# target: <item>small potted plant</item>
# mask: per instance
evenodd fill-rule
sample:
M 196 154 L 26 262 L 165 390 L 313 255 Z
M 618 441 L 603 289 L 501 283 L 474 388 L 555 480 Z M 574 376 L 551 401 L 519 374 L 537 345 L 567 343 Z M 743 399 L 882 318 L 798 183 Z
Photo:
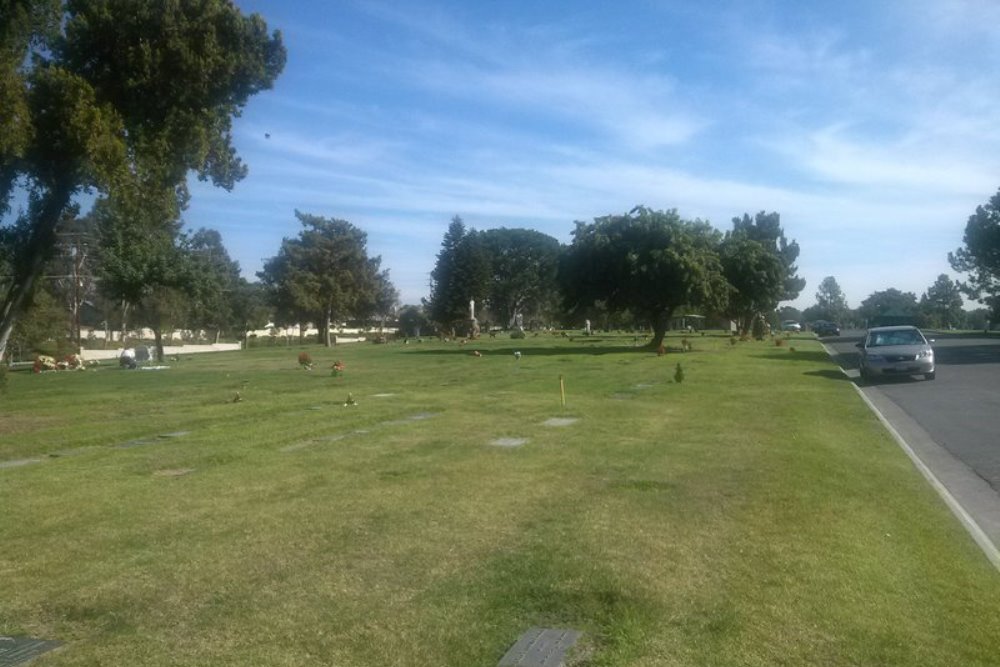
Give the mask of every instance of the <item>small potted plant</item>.
M 311 371 L 313 367 L 313 361 L 308 353 L 304 351 L 299 353 L 298 358 L 298 363 L 302 369 Z
M 338 377 L 344 373 L 345 366 L 341 360 L 337 360 L 331 367 L 331 376 Z

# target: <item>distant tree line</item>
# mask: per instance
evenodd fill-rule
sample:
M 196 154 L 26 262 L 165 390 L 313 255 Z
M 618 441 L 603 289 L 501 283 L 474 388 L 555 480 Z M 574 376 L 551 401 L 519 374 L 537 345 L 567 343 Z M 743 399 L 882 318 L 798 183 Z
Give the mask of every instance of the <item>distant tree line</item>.
M 963 285 L 941 273 L 919 298 L 912 292 L 905 292 L 895 288 L 875 291 L 862 301 L 857 308 L 850 308 L 835 277 L 829 276 L 823 279 L 815 296 L 816 303 L 802 310 L 787 306 L 780 308 L 778 312 L 779 319 L 800 321 L 807 324 L 824 320 L 858 328 L 893 323 L 907 323 L 923 327 L 949 329 L 984 329 L 993 316 L 989 308 L 982 307 L 969 311 L 965 310 L 962 295 Z
M 368 256 L 366 234 L 347 221 L 294 212 L 303 228 L 296 237 L 286 238 L 253 283 L 244 279 L 214 230 L 182 231 L 189 172 L 229 190 L 248 173 L 232 144 L 232 122 L 254 94 L 271 87 L 285 65 L 283 39 L 257 15 L 244 16 L 230 0 L 182 0 L 162 4 L 136 0 L 8 0 L 0 4 L 0 217 L 0 359 L 5 358 L 9 342 L 27 348 L 63 329 L 79 345 L 83 318 L 123 330 L 137 324 L 152 329 L 161 358 L 163 333 L 180 327 L 236 336 L 265 323 L 316 323 L 323 343 L 330 344 L 330 324 L 348 319 L 389 318 L 399 298 L 379 257 Z M 727 317 L 742 331 L 793 312 L 779 303 L 796 299 L 806 285 L 797 270 L 798 243 L 787 240 L 776 212 L 737 216 L 725 233 L 705 222 L 639 206 L 629 212 L 577 223 L 568 246 L 531 229 L 468 229 L 457 216 L 448 227 L 433 271 L 430 298 L 398 312 L 403 327 L 454 332 L 467 324 L 470 299 L 487 324 L 504 328 L 550 325 L 578 326 L 587 318 L 608 326 L 646 327 L 653 332 L 652 345 L 659 345 L 673 315 L 694 311 Z M 832 275 L 819 284 L 815 302 L 800 318 L 863 323 L 892 312 L 911 315 L 932 326 L 969 326 L 974 318 L 1000 320 L 1000 190 L 967 221 L 963 246 L 948 256 L 954 270 L 969 274 L 965 283 L 942 276 L 920 297 L 893 289 L 875 292 L 852 311 Z M 92 210 L 82 216 L 77 203 L 82 192 L 97 197 Z M 985 305 L 970 315 L 962 310 L 961 294 Z M 12 203 L 19 192 L 27 201 L 12 217 Z
M 432 276 L 431 296 L 424 305 L 425 327 L 429 322 L 452 335 L 469 325 L 469 301 L 476 301 L 489 324 L 509 329 L 517 324 L 582 326 L 583 320 L 648 328 L 653 334 L 650 345 L 659 346 L 673 316 L 686 308 L 731 317 L 745 333 L 758 320 L 773 312 L 780 301 L 795 299 L 806 283 L 797 275 L 798 244 L 786 239 L 776 212 L 733 218 L 733 228 L 724 234 L 702 220 L 683 220 L 675 210 L 659 211 L 639 206 L 626 214 L 598 217 L 591 223 L 577 222 L 570 245 L 563 247 L 554 239 L 533 230 L 500 228 L 480 232 L 467 228 L 459 217 L 453 219 L 444 237 Z

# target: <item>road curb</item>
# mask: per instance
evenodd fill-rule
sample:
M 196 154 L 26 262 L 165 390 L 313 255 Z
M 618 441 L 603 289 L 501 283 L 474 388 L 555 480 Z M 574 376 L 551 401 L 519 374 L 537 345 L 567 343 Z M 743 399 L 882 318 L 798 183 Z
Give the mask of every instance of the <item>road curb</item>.
M 1000 550 L 990 537 L 920 457 L 914 449 L 885 416 L 870 398 L 852 381 L 852 386 L 856 392 L 875 415 L 915 466 L 941 498 L 967 531 L 993 566 L 1000 572 Z M 826 345 L 821 342 L 822 347 L 833 362 L 836 356 Z M 837 364 L 845 376 L 849 377 L 845 369 Z

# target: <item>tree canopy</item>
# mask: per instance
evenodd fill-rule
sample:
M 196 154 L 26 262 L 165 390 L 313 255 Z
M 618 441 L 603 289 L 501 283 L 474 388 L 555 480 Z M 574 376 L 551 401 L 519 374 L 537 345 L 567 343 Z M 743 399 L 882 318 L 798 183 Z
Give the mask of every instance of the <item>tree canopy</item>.
M 795 240 L 788 242 L 781 226 L 779 213 L 760 211 L 752 219 L 748 214 L 733 218 L 732 237 L 756 241 L 768 252 L 779 260 L 783 269 L 781 277 L 782 290 L 776 301 L 790 301 L 796 299 L 804 288 L 806 281 L 798 276 L 796 262 L 800 252 L 799 246 Z
M 758 242 L 740 235 L 730 235 L 720 244 L 719 253 L 724 275 L 730 286 L 725 312 L 736 324 L 744 335 L 749 332 L 754 318 L 774 311 L 785 292 L 786 269 L 780 257 Z
M 431 274 L 431 293 L 428 302 L 429 317 L 441 327 L 451 329 L 455 324 L 468 318 L 468 306 L 470 299 L 480 303 L 485 301 L 490 289 L 491 263 L 481 238 L 475 230 L 467 230 L 460 216 L 454 216 L 444 236 L 434 269 Z
M 717 309 L 724 304 L 728 288 L 716 250 L 722 235 L 706 222 L 682 220 L 675 210 L 658 211 L 638 206 L 626 215 L 611 215 L 595 219 L 593 223 L 577 222 L 572 241 L 560 263 L 559 280 L 567 309 L 578 310 L 602 301 L 610 312 L 630 311 L 648 322 L 654 333 L 651 345 L 656 348 L 661 344 L 672 315 L 677 308 L 688 305 Z
M 964 246 L 949 254 L 949 261 L 955 270 L 968 274 L 968 281 L 961 285 L 961 289 L 969 298 L 981 301 L 990 308 L 994 320 L 1000 319 L 1000 190 L 984 205 L 978 206 L 974 214 L 970 216 L 967 222 L 963 238 Z
M 917 317 L 919 309 L 916 295 L 911 292 L 903 292 L 895 288 L 890 288 L 874 292 L 861 302 L 858 308 L 858 316 L 867 323 L 875 322 L 880 316 L 888 315 Z
M 933 327 L 949 327 L 954 328 L 964 325 L 965 317 L 959 284 L 952 280 L 945 274 L 940 274 L 935 281 L 922 296 L 920 302 L 920 309 L 925 319 L 926 324 Z
M 499 228 L 480 232 L 482 243 L 489 262 L 490 270 L 487 300 L 490 309 L 503 325 L 509 328 L 514 326 L 519 314 L 529 318 L 539 316 L 558 301 L 558 286 L 556 281 L 560 251 L 559 242 L 550 236 L 530 229 L 515 229 Z
M 247 173 L 232 145 L 231 124 L 252 95 L 271 86 L 285 64 L 285 50 L 279 33 L 270 33 L 259 15 L 244 16 L 230 0 L 178 0 L 170 2 L 139 0 L 10 0 L 0 5 L 0 213 L 7 212 L 15 186 L 21 183 L 27 191 L 29 206 L 12 251 L 24 258 L 0 295 L 0 357 L 15 321 L 24 308 L 55 245 L 55 227 L 75 194 L 88 187 L 123 198 L 174 189 L 182 198 L 188 170 L 227 189 Z
M 301 321 L 313 321 L 319 328 L 320 341 L 327 346 L 331 346 L 330 327 L 334 321 L 351 317 L 364 317 L 385 306 L 385 299 L 395 299 L 395 292 L 388 280 L 388 273 L 379 271 L 380 257 L 369 258 L 366 250 L 367 234 L 345 220 L 329 219 L 296 211 L 296 215 L 303 228 L 297 238 L 285 238 L 277 255 L 267 260 L 259 275 L 274 306 L 287 317 L 301 316 Z
M 809 321 L 824 320 L 836 322 L 842 322 L 851 314 L 844 294 L 835 277 L 827 276 L 821 282 L 816 293 L 816 304 L 808 308 L 803 312 L 803 316 Z

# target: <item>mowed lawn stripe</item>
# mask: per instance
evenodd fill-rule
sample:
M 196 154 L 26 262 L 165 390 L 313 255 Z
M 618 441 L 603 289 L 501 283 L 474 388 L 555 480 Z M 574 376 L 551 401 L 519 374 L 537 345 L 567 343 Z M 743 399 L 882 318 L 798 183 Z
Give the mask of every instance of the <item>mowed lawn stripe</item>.
M 109 369 L 62 378 L 12 373 L 4 407 L 20 421 L 17 436 L 0 436 L 0 447 L 14 459 L 48 451 L 43 421 L 32 431 L 32 415 L 63 416 L 75 424 L 63 447 L 190 429 L 189 436 L 124 450 L 104 447 L 0 472 L 1 577 L 0 632 L 65 640 L 68 646 L 46 657 L 47 664 L 493 665 L 527 627 L 572 627 L 585 632 L 569 659 L 592 665 L 993 664 L 1000 623 L 997 574 L 813 341 L 799 336 L 779 347 L 771 341 L 731 344 L 725 336 L 692 337 L 693 352 L 660 356 L 631 348 L 631 335 L 583 344 L 544 334 L 535 339 L 377 346 L 308 347 L 317 370 L 296 370 L 297 347 L 191 358 L 136 381 L 136 373 Z M 283 453 L 286 445 L 359 429 L 368 432 Z M 156 406 L 153 412 L 130 414 L 116 403 L 126 387 L 135 401 Z M 115 405 L 115 425 L 93 413 L 94 404 Z M 492 447 L 499 437 L 527 437 L 521 448 Z M 340 378 L 322 370 L 339 358 L 347 368 Z M 554 416 L 579 419 L 559 428 L 542 425 Z M 73 405 L 76 392 L 87 392 L 86 410 Z M 565 379 L 567 406 L 560 405 L 559 375 Z M 192 469 L 183 476 L 159 476 L 156 471 Z M 685 369 L 682 384 L 672 380 L 677 362 Z M 243 402 L 227 401 L 243 385 Z M 349 391 L 359 405 L 342 406 Z

